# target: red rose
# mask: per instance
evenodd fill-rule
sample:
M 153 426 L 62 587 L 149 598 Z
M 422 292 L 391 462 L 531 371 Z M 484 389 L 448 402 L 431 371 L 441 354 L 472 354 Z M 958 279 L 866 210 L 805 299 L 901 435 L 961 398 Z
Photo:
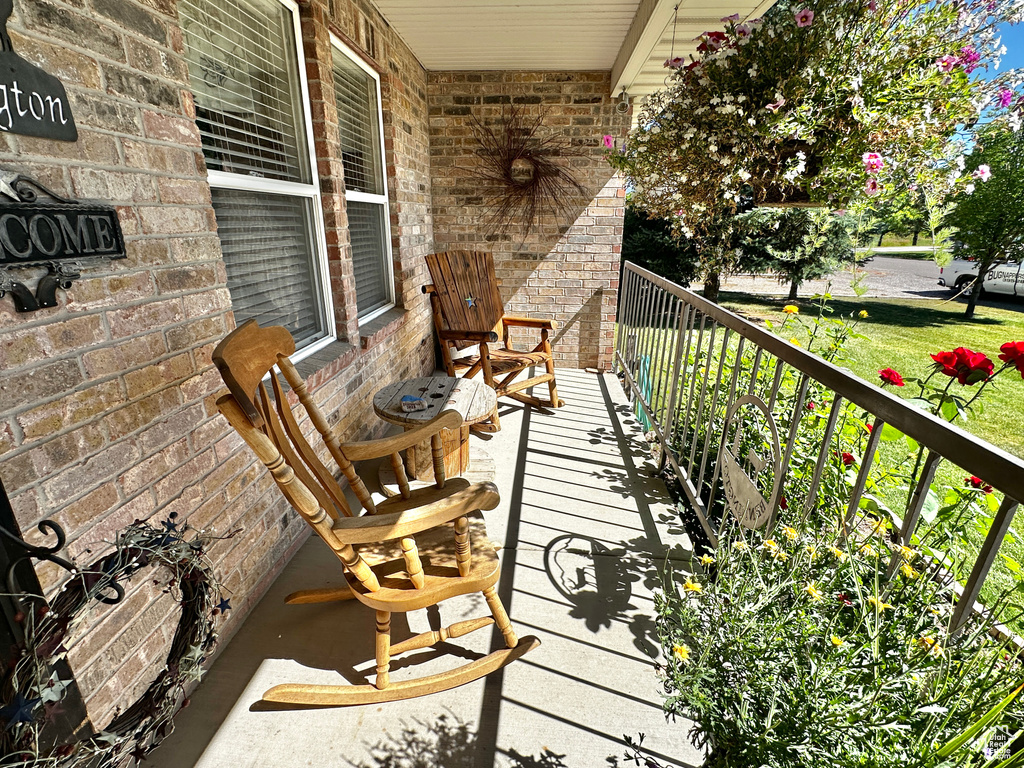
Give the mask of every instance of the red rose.
M 945 375 L 955 378 L 961 385 L 971 385 L 989 378 L 994 373 L 994 363 L 982 353 L 978 353 L 963 347 L 959 347 L 952 351 L 941 351 L 931 356 L 936 364 L 936 369 L 941 371 Z
M 1012 363 L 1024 379 L 1024 341 L 1016 341 L 1014 342 L 1007 342 L 1000 347 L 1000 352 L 999 359 L 1007 363 Z
M 991 485 L 986 484 L 981 478 L 973 475 L 964 479 L 964 484 L 967 486 L 983 490 L 986 494 L 991 493 L 993 489 Z
M 878 371 L 880 377 L 883 383 L 883 385 L 888 384 L 899 387 L 903 387 L 904 383 L 902 375 L 892 368 L 886 368 Z
M 842 452 L 841 455 L 842 462 L 844 466 L 849 466 L 853 464 L 855 460 L 854 456 L 847 452 Z
M 839 593 L 836 595 L 836 599 L 845 606 L 849 607 L 853 605 L 853 602 L 849 599 L 845 593 Z
M 868 432 L 871 433 L 873 432 L 873 424 L 868 423 L 870 424 L 865 424 L 865 426 Z
M 780 506 L 782 510 L 788 510 L 788 503 L 787 499 L 784 494 L 780 499 Z

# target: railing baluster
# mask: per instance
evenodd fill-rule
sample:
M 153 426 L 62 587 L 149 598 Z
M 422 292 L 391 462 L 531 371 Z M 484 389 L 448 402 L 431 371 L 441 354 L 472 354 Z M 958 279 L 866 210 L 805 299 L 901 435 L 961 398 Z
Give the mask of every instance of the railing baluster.
M 792 412 L 789 434 L 782 458 L 780 470 L 780 477 L 785 478 L 788 474 L 807 391 L 809 384 L 809 378 L 804 374 L 800 380 Z M 775 483 L 781 489 L 778 498 L 771 500 L 773 506 L 767 527 L 768 531 L 774 526 L 775 520 L 785 490 L 784 479 L 781 483 L 777 477 Z
M 850 499 L 846 516 L 840 534 L 840 540 L 845 541 L 859 509 L 859 504 L 865 488 L 872 463 L 885 423 L 881 418 L 876 418 L 872 427 L 855 484 Z
M 759 373 L 763 351 L 763 349 L 758 345 L 751 370 L 748 394 L 755 394 L 755 389 Z
M 613 371 L 619 366 L 618 359 L 624 356 L 625 347 L 628 330 L 627 316 L 633 307 L 631 292 L 631 286 L 636 277 L 634 272 L 627 269 L 623 273 L 616 316 L 616 340 L 615 351 L 618 353 L 614 362 Z
M 687 469 L 687 475 L 692 477 L 698 441 L 697 436 L 702 423 L 707 386 L 710 375 L 711 362 L 713 357 L 712 353 L 718 324 L 712 321 L 710 332 L 708 351 L 703 377 L 701 383 L 697 414 L 694 423 L 694 437 L 691 441 L 691 446 Z
M 658 406 L 655 410 L 659 415 L 659 422 L 664 430 L 665 424 L 667 420 L 665 408 L 667 403 L 667 395 L 666 388 L 670 379 L 670 372 L 665 367 L 666 357 L 672 358 L 669 352 L 673 339 L 671 332 L 672 320 L 682 303 L 677 297 L 669 295 L 668 309 L 665 315 L 663 325 L 659 334 L 661 340 L 658 361 Z
M 775 371 L 769 400 L 767 404 L 769 412 L 773 412 L 776 401 L 781 384 L 781 380 L 784 372 L 784 362 L 776 357 L 775 362 Z
M 743 356 L 746 339 L 741 336 L 737 348 L 733 372 L 728 396 L 724 405 L 726 414 L 736 398 L 736 393 L 743 364 Z M 722 433 L 711 483 L 709 489 L 708 499 L 706 503 L 707 510 L 711 511 L 720 475 L 722 454 L 728 435 L 725 426 L 725 420 L 723 419 Z
M 815 507 L 822 474 L 826 463 L 829 459 L 831 442 L 841 411 L 843 399 L 836 395 L 833 400 L 818 456 L 810 487 L 805 500 L 803 514 L 801 522 L 805 521 L 810 513 Z
M 1003 500 L 997 512 L 960 597 L 953 612 L 950 624 L 950 634 L 955 634 L 961 630 L 969 618 L 969 614 L 978 598 L 989 571 L 997 556 L 1000 547 L 1013 519 L 1019 503 L 1007 495 Z
M 731 329 L 726 328 L 723 339 L 713 396 L 709 416 L 709 425 L 706 432 L 699 473 L 696 484 L 696 488 L 702 488 L 710 446 L 714 437 L 715 420 L 717 412 L 720 387 L 722 381 L 731 333 Z
M 929 489 L 937 468 L 942 458 L 938 453 L 929 450 L 922 467 L 915 489 L 908 502 L 907 511 L 903 519 L 898 539 L 898 543 L 905 546 L 909 545 L 926 501 Z M 901 556 L 898 551 L 892 554 L 887 572 L 887 578 L 891 577 L 898 567 Z
M 667 452 L 672 450 L 674 432 L 677 421 L 676 396 L 680 386 L 680 380 L 682 373 L 682 365 L 681 361 L 684 345 L 683 334 L 693 308 L 686 302 L 682 316 L 677 320 L 676 335 L 672 368 L 673 372 L 670 388 L 665 432 L 667 443 L 663 450 Z
M 699 359 L 707 316 L 701 313 L 700 327 L 697 339 L 696 350 L 693 354 L 693 365 L 689 383 L 689 393 L 683 417 L 682 437 L 684 441 L 692 441 L 689 434 L 690 416 L 692 409 L 699 367 Z M 684 363 L 689 371 L 689 360 L 692 347 L 688 344 L 687 357 Z M 684 455 L 685 449 L 684 444 L 680 456 Z M 692 327 L 690 333 L 692 337 Z

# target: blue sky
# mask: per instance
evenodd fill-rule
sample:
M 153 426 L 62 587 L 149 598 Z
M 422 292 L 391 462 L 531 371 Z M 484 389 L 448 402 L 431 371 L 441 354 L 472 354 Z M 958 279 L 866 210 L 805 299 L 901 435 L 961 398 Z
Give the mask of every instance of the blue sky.
M 999 74 L 1009 69 L 1024 67 L 1024 24 L 1013 25 L 1005 24 L 1001 27 L 1002 43 L 1007 47 L 1007 53 L 1000 63 Z

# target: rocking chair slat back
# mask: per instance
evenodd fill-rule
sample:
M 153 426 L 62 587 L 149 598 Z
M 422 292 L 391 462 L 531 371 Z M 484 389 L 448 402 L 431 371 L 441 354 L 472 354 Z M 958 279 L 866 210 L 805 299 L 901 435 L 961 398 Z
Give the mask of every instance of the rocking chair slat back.
M 504 314 L 504 309 L 497 285 L 493 257 L 490 253 L 465 251 L 451 251 L 431 255 L 426 256 L 428 266 L 441 307 L 442 314 L 450 329 L 462 331 L 485 332 L 495 330 L 501 335 L 500 323 Z

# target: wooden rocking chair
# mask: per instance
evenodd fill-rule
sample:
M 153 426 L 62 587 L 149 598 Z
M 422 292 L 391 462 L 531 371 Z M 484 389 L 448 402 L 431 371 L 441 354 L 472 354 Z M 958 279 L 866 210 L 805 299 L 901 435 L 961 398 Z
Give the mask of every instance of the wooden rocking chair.
M 278 685 L 265 692 L 264 700 L 303 705 L 349 705 L 385 702 L 438 692 L 468 683 L 512 662 L 540 644 L 536 637 L 517 638 L 495 588 L 501 571 L 495 549 L 487 537 L 480 510 L 494 509 L 500 497 L 492 483 L 469 484 L 464 478 L 446 480 L 439 433 L 442 428 L 459 429 L 462 416 L 449 410 L 430 423 L 396 436 L 361 442 L 342 443 L 319 409 L 288 356 L 294 352 L 294 340 L 283 326 L 261 328 L 251 319 L 227 336 L 212 354 L 230 393 L 217 400 L 220 411 L 270 471 L 285 498 L 327 544 L 343 564 L 348 587 L 304 590 L 286 597 L 289 604 L 338 601 L 353 597 L 376 611 L 376 676 L 374 685 Z M 448 672 L 391 684 L 389 678 L 390 656 L 431 646 L 493 624 L 498 626 L 508 646 Z M 393 645 L 390 639 L 390 614 L 431 607 L 450 597 L 481 591 L 492 615 L 458 622 L 437 631 L 429 631 Z M 271 370 L 277 364 L 367 513 L 354 518 L 341 487 L 301 433 L 278 376 Z M 390 456 L 402 493 L 376 504 L 352 465 L 353 461 Z M 427 439 L 433 446 L 435 485 L 411 491 L 400 451 Z M 269 372 L 273 398 L 262 380 Z
M 554 367 L 548 333 L 554 329 L 554 321 L 506 315 L 498 290 L 493 259 L 490 253 L 466 251 L 450 251 L 427 256 L 426 260 L 433 283 L 422 289 L 430 296 L 435 326 L 440 340 L 443 359 L 447 374 L 453 377 L 461 370 L 468 379 L 482 371 L 484 380 L 500 396 L 506 395 L 521 402 L 538 407 L 559 407 L 565 404 L 558 398 Z M 509 344 L 509 327 L 539 328 L 541 340 L 531 351 L 514 350 Z M 512 382 L 524 369 L 543 364 L 547 373 L 517 382 Z M 549 386 L 549 399 L 545 400 L 526 395 L 523 390 L 545 383 Z M 474 426 L 484 431 L 496 432 L 501 428 L 496 411 L 491 420 Z M 452 351 L 479 344 L 478 355 L 454 358 Z M 489 346 L 498 341 L 500 333 L 502 346 Z

